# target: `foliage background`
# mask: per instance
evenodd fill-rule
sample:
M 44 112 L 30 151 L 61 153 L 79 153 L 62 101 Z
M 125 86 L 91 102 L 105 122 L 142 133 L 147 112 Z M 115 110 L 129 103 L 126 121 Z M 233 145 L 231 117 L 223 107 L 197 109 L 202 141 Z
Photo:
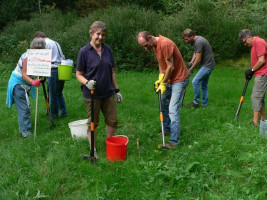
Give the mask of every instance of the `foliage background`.
M 34 33 L 39 30 L 45 32 L 47 36 L 57 41 L 61 44 L 65 56 L 75 62 L 80 48 L 86 44 L 90 39 L 88 32 L 90 25 L 97 20 L 102 20 L 108 25 L 108 36 L 105 42 L 111 46 L 119 70 L 128 70 L 133 69 L 137 70 L 152 69 L 156 69 L 157 65 L 154 57 L 152 53 L 148 54 L 137 45 L 136 38 L 139 31 L 148 30 L 154 35 L 160 34 L 170 38 L 176 43 L 186 61 L 190 60 L 192 53 L 192 47 L 184 42 L 181 36 L 183 30 L 187 28 L 191 28 L 199 35 L 206 37 L 212 45 L 217 63 L 221 62 L 222 60 L 236 58 L 249 50 L 248 48 L 244 48 L 237 38 L 240 29 L 247 28 L 251 29 L 257 35 L 266 38 L 267 34 L 267 2 L 260 0 L 244 0 L 246 1 L 234 0 L 215 1 L 207 0 L 186 0 L 182 1 L 166 0 L 145 1 L 143 0 L 115 0 L 98 1 L 79 0 L 75 1 L 41 1 L 41 10 L 38 10 L 38 2 L 26 4 L 26 6 L 19 6 L 22 0 L 12 1 L 16 2 L 16 6 L 7 7 L 7 1 L 3 0 L 0 6 L 4 18 L 6 12 L 14 14 L 9 16 L 11 21 L 0 31 L 0 59 L 3 64 L 9 63 L 13 68 L 21 54 L 28 48 Z M 14 10 L 22 8 L 16 18 Z

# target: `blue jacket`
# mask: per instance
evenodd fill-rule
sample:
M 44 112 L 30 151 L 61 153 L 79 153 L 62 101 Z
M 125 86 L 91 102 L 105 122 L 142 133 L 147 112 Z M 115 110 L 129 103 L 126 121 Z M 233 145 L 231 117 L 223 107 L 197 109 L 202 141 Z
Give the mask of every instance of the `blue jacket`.
M 8 104 L 9 108 L 11 108 L 13 103 L 14 103 L 13 98 L 13 91 L 14 87 L 18 84 L 28 84 L 22 77 L 13 72 L 12 73 L 10 77 L 8 85 L 7 92 L 6 104 Z M 35 98 L 35 87 L 33 86 L 31 86 L 31 97 L 34 98 Z

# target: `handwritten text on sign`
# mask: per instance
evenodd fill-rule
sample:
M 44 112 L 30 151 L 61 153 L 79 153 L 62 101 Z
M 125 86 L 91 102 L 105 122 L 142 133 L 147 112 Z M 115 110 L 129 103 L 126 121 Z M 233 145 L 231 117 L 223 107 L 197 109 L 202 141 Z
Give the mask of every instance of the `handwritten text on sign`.
M 51 75 L 51 65 L 52 49 L 28 49 L 27 52 L 27 75 L 39 76 L 43 76 L 50 77 Z

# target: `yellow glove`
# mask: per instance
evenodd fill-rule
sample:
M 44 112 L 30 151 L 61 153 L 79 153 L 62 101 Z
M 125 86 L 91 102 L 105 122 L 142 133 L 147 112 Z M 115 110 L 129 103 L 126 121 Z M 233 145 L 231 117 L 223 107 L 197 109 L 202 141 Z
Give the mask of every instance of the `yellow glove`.
M 161 91 L 161 95 L 163 95 L 165 93 L 166 89 L 166 84 L 168 83 L 161 82 L 157 90 L 155 91 L 157 92 Z
M 165 74 L 164 73 L 160 73 L 159 75 L 159 79 L 154 83 L 155 89 L 159 89 L 158 88 L 160 84 L 164 78 Z

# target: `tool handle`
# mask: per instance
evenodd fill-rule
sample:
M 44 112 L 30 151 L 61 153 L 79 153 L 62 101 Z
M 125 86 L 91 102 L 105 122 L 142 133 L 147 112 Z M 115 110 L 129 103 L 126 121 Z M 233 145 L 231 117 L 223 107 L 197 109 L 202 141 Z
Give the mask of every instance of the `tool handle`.
M 243 90 L 242 95 L 240 99 L 240 103 L 239 103 L 237 111 L 235 115 L 235 120 L 237 120 L 239 114 L 241 109 L 245 94 L 249 83 L 249 79 L 248 81 L 247 79 Z

